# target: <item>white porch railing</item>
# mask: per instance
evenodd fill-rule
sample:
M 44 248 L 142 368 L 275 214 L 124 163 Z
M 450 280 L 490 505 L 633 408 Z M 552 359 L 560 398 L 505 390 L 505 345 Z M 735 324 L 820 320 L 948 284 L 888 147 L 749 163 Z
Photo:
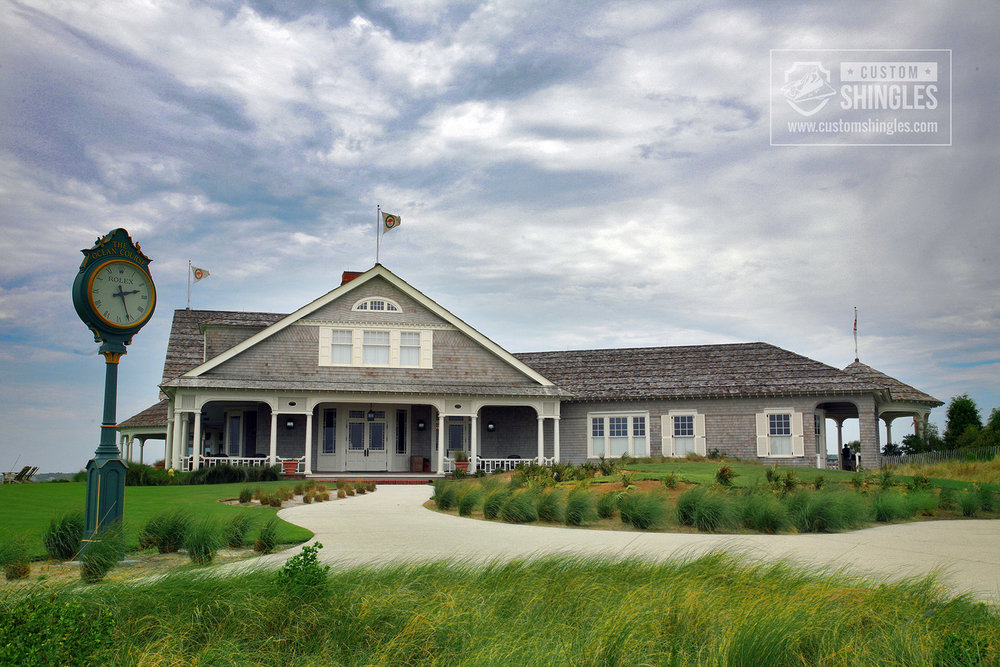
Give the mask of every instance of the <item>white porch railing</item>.
M 270 459 L 266 457 L 216 457 L 202 456 L 200 462 L 200 467 L 208 467 L 223 464 L 228 464 L 237 466 L 256 467 L 266 467 L 270 465 Z M 182 457 L 181 464 L 181 470 L 185 472 L 189 472 L 193 470 L 194 456 Z M 300 460 L 299 468 L 302 467 L 304 459 Z
M 538 461 L 537 457 L 527 458 L 485 458 L 477 457 L 474 465 L 470 464 L 469 471 L 478 470 L 482 470 L 485 474 L 490 474 L 497 471 L 512 471 L 519 465 L 525 465 Z M 454 459 L 446 456 L 445 461 L 445 472 L 450 473 L 455 470 Z M 554 457 L 544 457 L 540 460 L 542 465 L 550 465 L 556 461 Z

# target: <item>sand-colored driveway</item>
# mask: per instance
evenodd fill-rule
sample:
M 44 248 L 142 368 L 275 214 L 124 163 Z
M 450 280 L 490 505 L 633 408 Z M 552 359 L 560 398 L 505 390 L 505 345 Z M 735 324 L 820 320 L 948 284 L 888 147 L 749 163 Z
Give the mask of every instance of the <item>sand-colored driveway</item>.
M 279 512 L 282 519 L 310 529 L 324 546 L 320 553 L 325 561 L 339 566 L 446 559 L 476 562 L 557 554 L 632 556 L 655 559 L 695 555 L 719 549 L 735 550 L 752 558 L 766 559 L 785 557 L 803 564 L 847 569 L 851 572 L 901 578 L 941 571 L 957 593 L 971 593 L 980 598 L 1000 603 L 1000 520 L 937 521 L 889 525 L 841 534 L 767 535 L 723 535 L 621 532 L 510 524 L 461 518 L 437 513 L 421 506 L 433 492 L 429 486 L 385 486 L 373 493 L 338 501 L 293 507 Z M 300 550 L 295 549 L 265 557 L 264 563 L 274 565 Z

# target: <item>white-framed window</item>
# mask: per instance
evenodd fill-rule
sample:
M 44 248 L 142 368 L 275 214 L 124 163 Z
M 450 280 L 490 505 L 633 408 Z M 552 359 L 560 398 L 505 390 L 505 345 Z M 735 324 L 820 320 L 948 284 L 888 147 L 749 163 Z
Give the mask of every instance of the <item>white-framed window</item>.
M 374 327 L 320 327 L 318 362 L 319 366 L 338 366 L 406 368 L 429 369 L 433 367 L 433 331 Z
M 377 297 L 369 297 L 362 299 L 355 303 L 351 310 L 355 311 L 401 313 L 402 310 L 398 303 L 388 298 L 375 296 Z
M 336 454 L 336 429 L 337 413 L 336 409 L 325 409 L 323 413 L 322 439 L 320 452 L 325 455 L 332 455 Z
M 664 456 L 683 457 L 690 453 L 706 455 L 705 420 L 705 415 L 693 410 L 670 410 L 667 415 L 661 415 L 661 422 L 662 452 Z
M 589 413 L 588 418 L 589 427 L 588 448 L 588 457 L 618 458 L 625 454 L 638 457 L 648 456 L 648 413 Z
M 778 408 L 780 409 L 770 409 L 756 415 L 757 431 L 757 451 L 759 457 L 795 457 L 804 455 L 803 420 L 803 414 L 790 409 Z
M 334 329 L 331 333 L 331 363 L 334 365 L 350 365 L 352 360 L 353 348 L 353 331 L 349 329 Z
M 388 366 L 390 358 L 390 331 L 366 330 L 363 333 L 362 361 L 365 366 Z

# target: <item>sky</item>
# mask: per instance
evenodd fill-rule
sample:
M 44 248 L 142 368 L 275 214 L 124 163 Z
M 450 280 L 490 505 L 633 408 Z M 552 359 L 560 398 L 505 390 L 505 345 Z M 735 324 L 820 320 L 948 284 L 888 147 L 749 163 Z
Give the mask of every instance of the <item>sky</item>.
M 986 416 L 1000 403 L 1000 235 L 995 232 L 999 193 L 1000 4 L 993 2 L 540 2 L 404 0 L 311 3 L 304 0 L 0 1 L 0 469 L 39 465 L 43 472 L 81 470 L 99 443 L 105 362 L 71 305 L 70 289 L 85 249 L 113 228 L 124 227 L 149 257 L 158 292 L 158 308 L 120 363 L 117 415 L 121 421 L 155 402 L 173 309 L 186 307 L 188 260 L 211 274 L 192 288 L 191 307 L 288 313 L 337 287 L 343 270 L 366 270 L 375 263 L 376 205 L 401 216 L 403 225 L 383 238 L 381 263 L 512 353 L 566 349 L 764 341 L 843 369 L 854 360 L 854 307 L 858 307 L 859 359 L 944 401 L 967 392 Z M 770 122 L 776 98 L 770 52 L 784 49 L 951 49 L 951 146 L 771 146 Z M 892 425 L 895 441 L 911 430 L 902 418 Z M 943 428 L 944 407 L 931 416 Z

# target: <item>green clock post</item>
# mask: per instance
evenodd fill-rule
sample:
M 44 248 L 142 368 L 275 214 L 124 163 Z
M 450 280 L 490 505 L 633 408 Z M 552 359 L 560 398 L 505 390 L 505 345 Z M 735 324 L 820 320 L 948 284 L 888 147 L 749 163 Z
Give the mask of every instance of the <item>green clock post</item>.
M 123 517 L 125 478 L 127 467 L 120 455 L 115 436 L 118 364 L 132 338 L 148 321 L 156 305 L 155 286 L 148 270 L 150 260 L 132 240 L 126 230 L 119 228 L 98 239 L 94 247 L 80 251 L 85 255 L 73 285 L 73 302 L 79 316 L 92 332 L 106 363 L 104 404 L 100 442 L 93 457 L 87 465 L 85 541 Z

